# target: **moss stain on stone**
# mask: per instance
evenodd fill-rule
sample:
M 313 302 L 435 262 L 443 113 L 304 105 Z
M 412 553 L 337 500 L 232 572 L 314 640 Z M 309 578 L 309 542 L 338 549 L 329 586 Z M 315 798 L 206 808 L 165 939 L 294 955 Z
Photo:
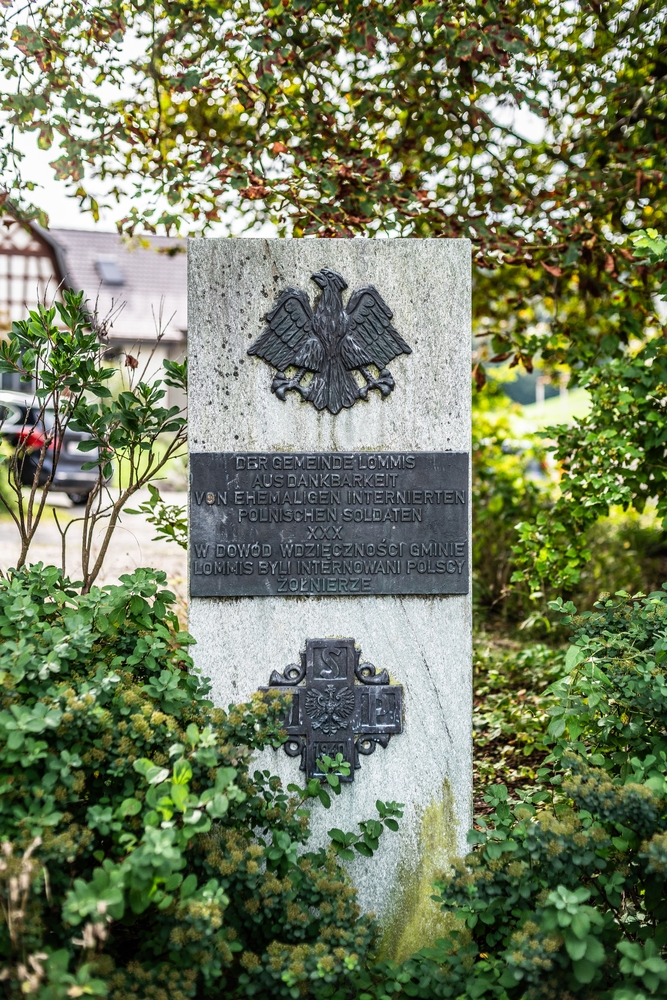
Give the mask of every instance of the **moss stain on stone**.
M 431 897 L 434 893 L 433 882 L 445 872 L 450 862 L 457 856 L 456 837 L 457 824 L 453 796 L 449 782 L 444 780 L 441 798 L 434 798 L 422 813 L 416 857 L 404 858 L 398 867 L 394 900 L 381 939 L 380 956 L 400 962 L 422 948 L 432 946 L 438 938 L 444 937 L 456 922 L 450 914 L 445 914 Z

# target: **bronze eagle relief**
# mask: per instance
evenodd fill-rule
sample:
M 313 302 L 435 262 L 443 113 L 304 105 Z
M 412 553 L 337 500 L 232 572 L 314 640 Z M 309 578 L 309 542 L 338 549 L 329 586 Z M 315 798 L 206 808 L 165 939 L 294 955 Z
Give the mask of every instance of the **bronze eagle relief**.
M 354 291 L 345 307 L 342 294 L 348 285 L 338 272 L 325 267 L 311 277 L 322 291 L 313 310 L 305 290 L 289 287 L 284 290 L 272 310 L 266 315 L 267 327 L 247 353 L 261 358 L 277 370 L 270 389 L 283 401 L 290 390 L 298 392 L 304 401 L 310 402 L 319 410 L 327 409 L 333 414 L 350 407 L 359 399 L 366 399 L 370 389 L 376 389 L 386 398 L 394 388 L 395 382 L 387 366 L 398 354 L 411 354 L 411 349 L 391 324 L 393 314 L 373 285 L 366 285 Z M 367 368 L 372 364 L 380 371 L 377 379 Z M 284 371 L 295 366 L 297 371 L 291 379 Z M 366 382 L 360 386 L 354 373 L 358 371 Z M 310 382 L 304 385 L 302 381 L 308 372 L 312 374 Z

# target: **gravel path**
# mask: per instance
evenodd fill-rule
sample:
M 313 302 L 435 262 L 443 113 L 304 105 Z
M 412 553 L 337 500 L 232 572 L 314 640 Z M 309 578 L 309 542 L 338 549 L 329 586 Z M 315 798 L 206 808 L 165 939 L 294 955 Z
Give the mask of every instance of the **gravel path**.
M 151 567 L 163 570 L 167 573 L 171 589 L 178 595 L 180 604 L 186 603 L 187 569 L 186 552 L 172 541 L 152 541 L 155 531 L 153 525 L 147 523 L 143 515 L 133 515 L 125 513 L 114 534 L 98 584 L 116 582 L 121 575 L 140 567 Z M 29 562 L 61 565 L 61 540 L 55 523 L 52 509 L 47 507 L 29 553 Z M 20 549 L 16 527 L 6 514 L 0 520 L 0 568 L 4 570 L 15 565 Z M 66 572 L 74 580 L 80 572 L 80 526 L 74 523 L 67 534 Z M 54 502 L 61 525 L 75 517 L 82 508 L 75 508 L 64 495 L 55 495 Z M 163 493 L 165 501 L 169 504 L 186 505 L 186 493 Z M 129 505 L 135 510 L 148 496 L 148 491 L 142 491 L 134 496 Z

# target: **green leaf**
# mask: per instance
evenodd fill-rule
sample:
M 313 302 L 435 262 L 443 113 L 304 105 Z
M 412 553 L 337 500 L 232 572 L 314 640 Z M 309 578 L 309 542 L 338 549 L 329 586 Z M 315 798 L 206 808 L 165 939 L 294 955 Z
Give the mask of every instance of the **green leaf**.
M 195 875 L 191 873 L 184 880 L 181 886 L 179 894 L 180 899 L 184 900 L 190 897 L 195 891 L 197 887 L 197 879 Z
M 373 850 L 364 841 L 360 841 L 356 843 L 355 842 L 354 847 L 357 852 L 362 855 L 369 858 L 373 856 Z
M 192 778 L 193 774 L 192 767 L 186 759 L 182 758 L 174 763 L 172 782 L 175 785 L 187 785 Z
M 588 984 L 592 982 L 595 976 L 597 966 L 587 959 L 584 958 L 579 961 L 573 962 L 573 971 L 576 981 L 582 984 Z
M 581 940 L 566 934 L 565 941 L 565 946 L 568 954 L 573 961 L 577 961 L 583 959 L 586 954 L 586 949 L 587 943 L 586 939 Z
M 355 858 L 354 851 L 338 843 L 334 843 L 333 846 L 336 853 L 338 855 L 344 860 L 350 861 Z
M 579 912 L 573 915 L 570 927 L 573 934 L 578 938 L 582 940 L 586 938 L 590 930 L 590 919 L 585 913 Z
M 171 799 L 175 808 L 184 813 L 186 809 L 186 803 L 189 796 L 188 788 L 185 785 L 171 784 Z
M 347 836 L 341 829 L 333 828 L 328 831 L 328 835 L 331 840 L 344 844 L 347 844 L 348 840 Z
M 605 960 L 605 953 L 604 948 L 601 942 L 598 938 L 591 936 L 587 939 L 586 956 L 586 960 L 600 966 Z
M 116 812 L 116 816 L 119 818 L 123 818 L 136 815 L 142 810 L 142 804 L 137 798 L 129 798 L 123 800 Z
M 565 668 L 568 673 L 575 669 L 584 659 L 584 653 L 580 646 L 570 646 L 567 651 L 565 659 Z

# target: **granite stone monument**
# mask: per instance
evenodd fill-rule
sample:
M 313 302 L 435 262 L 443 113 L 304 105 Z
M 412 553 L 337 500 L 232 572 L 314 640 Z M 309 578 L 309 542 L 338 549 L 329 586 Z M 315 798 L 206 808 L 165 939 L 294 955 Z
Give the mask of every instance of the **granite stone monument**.
M 466 846 L 472 799 L 471 724 L 470 461 L 470 243 L 466 240 L 329 240 L 199 239 L 189 243 L 190 619 L 196 665 L 213 681 L 213 698 L 221 707 L 250 698 L 259 688 L 278 688 L 291 694 L 285 746 L 261 760 L 288 784 L 319 774 L 318 759 L 341 752 L 351 771 L 331 809 L 313 808 L 313 838 L 322 843 L 330 827 L 356 831 L 359 820 L 376 818 L 376 799 L 404 802 L 399 832 L 385 834 L 374 857 L 350 863 L 361 906 L 379 915 L 385 953 L 400 958 L 442 936 L 444 920 L 431 898 L 431 883 Z

